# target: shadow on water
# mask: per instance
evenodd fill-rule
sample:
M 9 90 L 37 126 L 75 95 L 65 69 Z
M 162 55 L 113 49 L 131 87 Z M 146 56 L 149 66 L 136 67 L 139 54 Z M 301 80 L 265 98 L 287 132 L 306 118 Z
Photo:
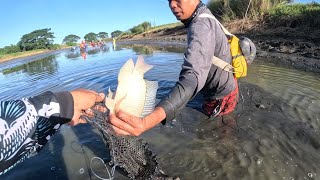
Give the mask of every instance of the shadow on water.
M 63 156 L 63 149 L 65 145 L 64 137 L 61 133 L 57 132 L 44 147 L 41 152 L 19 164 L 7 173 L 2 176 L 1 179 L 10 180 L 22 179 L 27 180 L 42 179 L 46 176 L 46 179 L 68 179 L 68 173 L 66 169 L 66 165 Z

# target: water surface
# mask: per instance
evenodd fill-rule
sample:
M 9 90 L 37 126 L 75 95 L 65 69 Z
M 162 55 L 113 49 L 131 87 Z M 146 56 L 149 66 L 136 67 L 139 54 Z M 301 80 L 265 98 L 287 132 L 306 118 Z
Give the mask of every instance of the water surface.
M 222 118 L 209 119 L 197 110 L 201 105 L 201 96 L 196 97 L 182 112 L 174 121 L 168 123 L 164 126 L 158 126 L 141 136 L 158 155 L 159 162 L 162 168 L 167 174 L 185 179 L 320 179 L 320 137 L 320 74 L 309 73 L 296 70 L 278 67 L 272 64 L 265 63 L 263 59 L 257 59 L 249 68 L 249 76 L 240 80 L 240 101 L 235 112 Z M 116 90 L 118 69 L 130 58 L 136 59 L 138 55 L 143 55 L 146 62 L 155 66 L 145 75 L 146 79 L 159 81 L 159 87 L 157 98 L 161 99 L 168 93 L 177 80 L 183 59 L 183 49 L 176 47 L 158 47 L 127 45 L 119 45 L 113 50 L 111 45 L 102 50 L 96 49 L 89 52 L 84 60 L 80 52 L 74 52 L 66 51 L 46 57 L 46 58 L 0 64 L 0 92 L 1 100 L 7 100 L 36 95 L 46 91 L 64 91 L 79 88 L 86 88 L 98 91 L 106 92 L 108 88 Z M 42 152 L 20 164 L 0 179 L 97 179 L 89 168 L 92 157 L 99 157 L 107 161 L 110 157 L 97 131 L 89 125 L 79 125 L 75 127 L 63 126 L 44 148 Z M 102 163 L 93 160 L 90 167 L 103 178 L 109 178 Z M 116 179 L 127 179 L 120 174 L 116 173 Z

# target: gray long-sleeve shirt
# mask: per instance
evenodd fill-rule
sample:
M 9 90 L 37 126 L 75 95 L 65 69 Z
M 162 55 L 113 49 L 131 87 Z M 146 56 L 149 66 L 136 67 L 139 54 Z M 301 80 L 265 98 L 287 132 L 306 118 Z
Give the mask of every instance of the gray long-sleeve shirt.
M 212 64 L 212 57 L 215 56 L 231 64 L 231 58 L 230 47 L 226 36 L 216 20 L 209 18 L 203 18 L 199 17 L 200 14 L 205 13 L 212 15 L 210 11 L 206 6 L 201 6 L 195 13 L 190 23 L 187 28 L 188 42 L 188 48 L 184 55 L 184 60 L 178 81 L 166 98 L 162 99 L 158 106 L 163 108 L 166 113 L 166 120 L 172 120 L 178 115 L 185 106 L 197 93 L 201 92 L 206 99 L 219 99 L 227 95 L 235 89 L 235 84 L 233 74 L 225 71 Z

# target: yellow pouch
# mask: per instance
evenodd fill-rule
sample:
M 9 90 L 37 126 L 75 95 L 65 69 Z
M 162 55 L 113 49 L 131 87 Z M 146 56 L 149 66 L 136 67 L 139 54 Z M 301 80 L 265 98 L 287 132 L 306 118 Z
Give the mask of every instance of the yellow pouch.
M 247 62 L 244 55 L 243 55 L 239 42 L 239 38 L 238 38 L 227 30 L 228 29 L 225 29 L 223 25 L 217 20 L 218 23 L 228 38 L 228 39 L 230 46 L 230 50 L 232 57 L 232 61 L 231 65 L 222 60 L 221 59 L 214 56 L 212 59 L 212 63 L 220 68 L 229 72 L 233 72 L 235 77 L 238 78 L 245 77 L 247 74 Z M 199 17 L 216 19 L 215 17 L 209 14 L 204 14 L 199 15 Z
M 242 53 L 239 43 L 239 39 L 236 36 L 232 35 L 229 39 L 230 47 L 232 58 L 232 65 L 234 69 L 234 74 L 236 78 L 238 78 L 245 77 L 247 74 L 247 62 L 245 58 Z

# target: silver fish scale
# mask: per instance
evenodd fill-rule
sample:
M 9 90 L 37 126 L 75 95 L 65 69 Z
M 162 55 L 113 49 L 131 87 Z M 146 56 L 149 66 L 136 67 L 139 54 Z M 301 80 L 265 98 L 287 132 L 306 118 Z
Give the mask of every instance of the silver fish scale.
M 136 137 L 132 136 L 117 136 L 108 122 L 109 112 L 103 113 L 94 109 L 94 117 L 82 116 L 92 125 L 99 130 L 103 138 L 106 145 L 109 149 L 112 160 L 111 159 L 110 165 L 116 165 L 126 172 L 128 177 L 132 179 L 160 179 L 158 180 L 164 179 L 168 180 L 173 179 L 164 174 L 159 168 L 156 157 L 149 148 L 147 143 Z M 97 105 L 105 107 L 104 103 L 100 103 L 95 105 Z

